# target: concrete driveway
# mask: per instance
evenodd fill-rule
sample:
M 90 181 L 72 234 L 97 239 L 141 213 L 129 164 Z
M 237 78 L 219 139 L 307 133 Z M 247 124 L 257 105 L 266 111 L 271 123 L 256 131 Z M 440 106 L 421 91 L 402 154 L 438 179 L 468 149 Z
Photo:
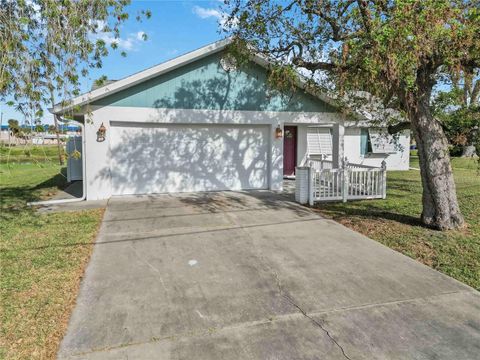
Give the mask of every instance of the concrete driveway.
M 114 198 L 110 201 L 67 333 L 61 345 L 59 357 L 75 359 L 399 359 L 480 359 L 480 296 L 478 292 L 336 223 L 322 218 L 305 208 L 288 201 L 285 196 L 267 192 L 233 192 Z

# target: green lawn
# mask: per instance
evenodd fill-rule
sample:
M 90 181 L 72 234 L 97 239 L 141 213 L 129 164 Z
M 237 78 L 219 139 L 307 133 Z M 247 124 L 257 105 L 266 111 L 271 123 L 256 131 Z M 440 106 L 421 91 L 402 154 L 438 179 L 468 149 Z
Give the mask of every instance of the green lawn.
M 0 148 L 0 164 L 23 163 L 31 163 L 35 164 L 40 163 L 45 163 L 58 164 L 58 150 L 57 145 L 18 145 L 9 147 L 2 145 Z M 62 155 L 65 157 L 64 149 L 62 144 Z
M 59 167 L 49 162 L 41 164 L 19 164 L 14 162 L 0 165 L 0 191 L 1 197 L 0 236 L 1 276 L 0 280 L 1 302 L 0 322 L 1 326 L 0 345 L 0 358 L 13 359 L 53 359 L 64 331 L 75 300 L 80 279 L 92 249 L 92 243 L 104 210 L 49 214 L 40 215 L 26 206 L 26 202 L 47 197 L 65 185 L 65 178 L 59 174 Z M 462 210 L 469 225 L 467 229 L 461 231 L 439 232 L 422 227 L 418 221 L 421 210 L 421 185 L 418 171 L 388 172 L 388 194 L 385 200 L 322 204 L 319 210 L 324 214 L 382 243 L 480 290 L 480 178 L 475 160 L 453 159 L 458 194 Z M 411 163 L 415 168 L 419 164 L 414 157 Z
M 477 162 L 473 159 L 454 158 L 452 161 L 460 206 L 468 225 L 466 229 L 459 231 L 440 232 L 422 227 L 418 220 L 421 213 L 421 197 L 422 191 L 419 170 L 388 172 L 387 183 L 387 200 L 369 200 L 344 203 L 332 203 L 319 205 L 319 210 L 325 215 L 388 246 L 461 281 L 475 288 L 480 290 L 480 175 L 477 171 Z M 418 159 L 414 156 L 411 161 L 411 167 L 418 167 Z
M 104 210 L 94 210 L 40 215 L 26 205 L 26 202 L 45 198 L 53 194 L 66 183 L 64 176 L 59 174 L 59 167 L 50 163 L 36 164 L 20 164 L 13 162 L 8 165 L 0 163 L 0 189 L 1 203 L 0 226 L 0 251 L 1 273 L 0 283 L 1 299 L 0 326 L 0 359 L 54 359 L 59 342 L 64 333 L 71 310 L 74 304 L 80 280 L 92 249 L 92 243 Z

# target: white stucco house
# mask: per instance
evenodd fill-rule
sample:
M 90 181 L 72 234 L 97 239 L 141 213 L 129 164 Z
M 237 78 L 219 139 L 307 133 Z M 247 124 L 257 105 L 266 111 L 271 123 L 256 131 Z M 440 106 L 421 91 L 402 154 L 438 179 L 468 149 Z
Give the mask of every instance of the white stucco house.
M 58 104 L 51 111 L 59 117 L 68 115 L 84 125 L 83 179 L 88 200 L 105 199 L 115 195 L 202 191 L 254 189 L 281 190 L 284 176 L 295 176 L 295 166 L 304 165 L 310 157 L 323 155 L 337 166 L 345 156 L 352 163 L 379 166 L 384 159 L 389 170 L 407 170 L 409 166 L 409 148 L 410 136 L 408 131 L 401 134 L 395 146 L 378 135 L 382 130 L 365 127 L 356 120 L 345 118 L 327 97 L 307 93 L 299 80 L 298 90 L 288 94 L 281 94 L 269 88 L 266 83 L 267 60 L 259 56 L 253 57 L 250 63 L 237 67 L 224 51 L 230 40 L 222 40 L 91 91 L 75 98 L 66 106 Z

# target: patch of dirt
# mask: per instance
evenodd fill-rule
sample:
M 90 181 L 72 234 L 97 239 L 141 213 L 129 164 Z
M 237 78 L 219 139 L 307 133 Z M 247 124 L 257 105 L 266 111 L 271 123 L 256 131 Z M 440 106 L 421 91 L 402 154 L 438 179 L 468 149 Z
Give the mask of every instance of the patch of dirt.
M 437 261 L 437 255 L 435 249 L 428 243 L 420 240 L 411 244 L 411 251 L 415 254 L 415 259 L 430 267 L 435 268 Z

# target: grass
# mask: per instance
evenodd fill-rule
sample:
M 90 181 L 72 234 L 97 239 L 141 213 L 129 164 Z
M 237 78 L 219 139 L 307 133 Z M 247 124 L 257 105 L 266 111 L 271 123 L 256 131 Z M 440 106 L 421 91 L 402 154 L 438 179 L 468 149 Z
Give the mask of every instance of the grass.
M 0 358 L 13 359 L 53 359 L 66 328 L 69 316 L 75 301 L 79 283 L 92 249 L 92 243 L 102 217 L 103 210 L 91 210 L 79 212 L 40 214 L 26 206 L 26 202 L 48 197 L 66 185 L 64 176 L 60 175 L 60 167 L 48 162 L 37 164 L 21 164 L 14 161 L 8 164 L 0 164 L 0 192 L 1 196 L 0 237 L 1 274 L 0 283 L 1 298 L 0 327 Z M 462 211 L 469 225 L 465 230 L 459 231 L 440 232 L 422 227 L 418 221 L 421 211 L 421 187 L 419 171 L 388 172 L 388 194 L 386 200 L 322 204 L 319 210 L 326 215 L 384 244 L 480 290 L 480 177 L 477 173 L 477 162 L 467 159 L 453 159 L 453 163 L 458 195 Z M 418 159 L 412 158 L 412 167 L 418 167 Z
M 480 291 L 480 176 L 478 172 L 477 161 L 473 159 L 453 158 L 452 162 L 460 207 L 468 225 L 464 230 L 442 232 L 426 228 L 420 225 L 419 218 L 422 210 L 421 203 L 422 189 L 418 170 L 388 172 L 387 183 L 387 200 L 368 200 L 343 203 L 324 203 L 319 206 L 319 211 L 325 215 L 398 251 L 475 288 Z M 412 157 L 410 166 L 418 168 L 418 158 Z
M 92 243 L 102 217 L 103 210 L 91 210 L 79 212 L 40 214 L 26 205 L 26 202 L 45 198 L 55 193 L 66 184 L 65 177 L 60 175 L 60 167 L 47 162 L 39 165 L 14 163 L 0 164 L 0 185 L 1 203 L 0 226 L 0 254 L 1 268 L 0 289 L 1 297 L 0 328 L 0 358 L 11 359 L 55 359 L 58 345 L 65 331 L 71 310 L 74 304 L 80 280 L 92 249 Z
M 23 163 L 50 163 L 54 164 L 58 163 L 58 149 L 57 145 L 20 145 L 8 147 L 3 144 L 0 148 L 0 164 Z M 65 158 L 66 154 L 62 145 L 62 154 Z

